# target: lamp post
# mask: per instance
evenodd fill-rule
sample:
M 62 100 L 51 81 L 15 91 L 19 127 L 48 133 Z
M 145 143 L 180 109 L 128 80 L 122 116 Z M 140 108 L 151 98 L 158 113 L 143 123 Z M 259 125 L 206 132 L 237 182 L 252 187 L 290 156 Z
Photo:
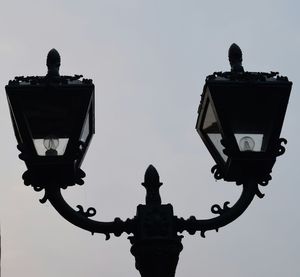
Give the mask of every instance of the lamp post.
M 197 219 L 193 216 L 187 219 L 180 218 L 174 215 L 172 204 L 161 204 L 159 189 L 162 184 L 156 169 L 151 165 L 146 169 L 143 185 L 146 190 L 146 203 L 137 207 L 137 213 L 133 218 L 124 220 L 116 218 L 111 222 L 99 222 L 90 218 L 96 214 L 95 208 L 84 209 L 80 204 L 74 210 L 64 199 L 60 190 L 76 184 L 82 185 L 85 174 L 80 168 L 95 130 L 94 117 L 95 102 L 94 97 L 94 87 L 92 80 L 84 79 L 80 76 L 59 76 L 60 56 L 56 50 L 52 48 L 47 57 L 48 72 L 46 76 L 16 77 L 6 87 L 8 102 L 14 130 L 20 152 L 19 156 L 26 164 L 27 170 L 23 175 L 25 185 L 31 186 L 37 191 L 44 190 L 44 197 L 40 200 L 42 204 L 48 200 L 61 216 L 76 226 L 94 233 L 103 233 L 109 240 L 111 233 L 118 237 L 123 233 L 132 234 L 129 238 L 132 245 L 131 251 L 136 261 L 136 266 L 142 277 L 159 276 L 174 277 L 179 256 L 183 247 L 181 241 L 183 236 L 178 235 L 184 231 L 192 235 L 199 231 L 203 238 L 207 230 L 217 230 L 238 218 L 247 208 L 255 196 L 263 197 L 258 186 L 268 184 L 276 157 L 284 153 L 285 149 L 282 145 L 287 140 L 279 138 L 292 85 L 286 77 L 282 77 L 277 73 L 245 72 L 242 66 L 242 53 L 238 45 L 234 44 L 229 49 L 230 72 L 217 72 L 207 77 L 200 103 L 196 128 L 203 141 L 216 162 L 212 170 L 216 179 L 235 182 L 243 187 L 241 195 L 237 202 L 231 206 L 226 201 L 222 207 L 216 204 L 211 207 L 211 212 L 217 216 L 210 219 Z

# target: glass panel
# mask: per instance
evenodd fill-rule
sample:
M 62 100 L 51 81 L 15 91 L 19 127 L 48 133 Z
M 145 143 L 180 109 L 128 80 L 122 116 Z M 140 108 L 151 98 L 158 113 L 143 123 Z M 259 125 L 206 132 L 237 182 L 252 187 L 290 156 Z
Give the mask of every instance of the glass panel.
M 207 131 L 208 129 L 212 132 L 219 132 L 219 129 L 217 125 L 217 121 L 210 103 L 207 106 L 207 108 L 204 121 L 202 127 L 204 131 Z
M 235 134 L 235 136 L 237 143 L 239 147 L 239 150 L 243 152 L 248 151 L 258 152 L 262 152 L 264 151 L 263 146 L 263 139 L 264 135 L 262 134 Z
M 211 133 L 207 133 L 208 136 L 211 141 L 214 145 L 217 150 L 224 161 L 226 161 L 228 157 L 223 153 L 223 151 L 225 148 L 221 143 L 221 141 L 222 137 L 220 133 L 219 134 L 215 133 L 216 134 Z
M 43 139 L 33 139 L 34 145 L 38 155 L 41 156 L 60 156 L 64 155 L 69 139 L 70 138 L 57 138 L 53 136 L 50 137 L 50 136 Z
M 206 134 L 219 153 L 222 159 L 225 161 L 227 160 L 227 156 L 223 153 L 224 147 L 221 143 L 222 136 L 219 127 L 217 123 L 217 120 L 213 111 L 211 104 L 209 103 L 207 106 L 207 108 L 202 128 L 204 133 Z
M 90 133 L 90 113 L 89 113 L 86 118 L 84 126 L 80 139 L 82 142 L 86 142 L 87 139 Z

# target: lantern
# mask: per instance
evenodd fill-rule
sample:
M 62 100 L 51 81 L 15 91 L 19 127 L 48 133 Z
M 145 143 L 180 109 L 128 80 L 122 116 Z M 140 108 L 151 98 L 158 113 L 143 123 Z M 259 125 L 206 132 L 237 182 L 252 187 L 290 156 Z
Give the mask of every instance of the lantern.
M 60 76 L 51 66 L 51 57 L 54 65 L 58 63 L 59 56 L 56 50 L 51 50 L 48 55 L 47 65 L 49 61 L 47 77 L 17 77 L 6 86 L 6 90 L 10 111 L 15 133 L 21 153 L 20 157 L 24 160 L 28 168 L 35 183 L 67 183 L 71 185 L 75 183 L 77 169 L 79 169 L 89 145 L 95 130 L 94 125 L 94 86 L 91 80 L 81 79 L 81 76 Z
M 227 72 L 223 73 L 216 73 L 207 77 L 203 92 L 202 99 L 199 108 L 199 115 L 197 121 L 196 128 L 198 132 L 215 161 L 216 161 L 219 172 L 225 180 L 230 181 L 242 180 L 247 178 L 264 179 L 271 171 L 276 159 L 282 150 L 279 138 L 287 106 L 292 84 L 286 77 L 281 77 L 274 73 L 236 72 Z

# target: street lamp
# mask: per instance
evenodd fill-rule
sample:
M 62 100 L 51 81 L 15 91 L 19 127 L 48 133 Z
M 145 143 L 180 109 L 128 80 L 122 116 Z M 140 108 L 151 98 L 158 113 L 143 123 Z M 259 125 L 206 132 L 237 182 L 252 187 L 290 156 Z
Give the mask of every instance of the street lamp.
M 212 156 L 217 164 L 212 168 L 215 178 L 235 182 L 243 187 L 240 198 L 231 208 L 226 201 L 222 207 L 216 204 L 211 207 L 211 211 L 218 216 L 210 219 L 200 220 L 192 216 L 188 220 L 174 216 L 172 204 L 161 204 L 159 189 L 162 184 L 155 168 L 151 165 L 146 169 L 143 185 L 146 190 L 146 204 L 138 206 L 136 216 L 124 221 L 118 218 L 111 222 L 101 222 L 90 219 L 97 213 L 94 208 L 85 209 L 79 205 L 76 210 L 69 206 L 61 194 L 61 190 L 76 184 L 82 185 L 85 174 L 80 167 L 94 133 L 94 87 L 92 80 L 84 79 L 80 76 L 59 76 L 60 56 L 54 48 L 50 51 L 47 58 L 48 74 L 43 77 L 15 77 L 6 87 L 10 112 L 21 158 L 25 163 L 28 169 L 23 175 L 25 185 L 30 185 L 37 191 L 44 190 L 45 194 L 41 200 L 42 204 L 48 200 L 63 218 L 75 225 L 93 233 L 102 233 L 109 239 L 111 233 L 119 237 L 123 232 L 133 235 L 129 238 L 132 245 L 131 251 L 136 261 L 136 266 L 142 277 L 158 276 L 171 277 L 175 276 L 175 272 L 180 253 L 183 247 L 181 242 L 182 236 L 178 234 L 184 231 L 194 235 L 198 230 L 203 238 L 207 230 L 217 230 L 233 221 L 245 211 L 255 196 L 262 197 L 259 186 L 268 184 L 272 168 L 278 156 L 284 153 L 285 149 L 282 145 L 287 140 L 279 138 L 292 84 L 287 78 L 274 73 L 245 72 L 242 66 L 242 53 L 238 45 L 234 44 L 229 48 L 230 72 L 217 72 L 207 77 L 200 103 L 196 128 Z

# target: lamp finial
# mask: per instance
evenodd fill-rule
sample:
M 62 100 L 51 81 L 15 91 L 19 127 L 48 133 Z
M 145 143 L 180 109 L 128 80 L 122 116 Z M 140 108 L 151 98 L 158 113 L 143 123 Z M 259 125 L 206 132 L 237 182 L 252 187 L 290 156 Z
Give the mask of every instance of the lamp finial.
M 59 69 L 61 61 L 60 55 L 59 54 L 57 50 L 53 48 L 53 49 L 50 50 L 47 56 L 47 60 L 46 63 L 48 70 L 47 76 L 51 76 L 51 77 L 55 76 L 59 76 Z
M 240 48 L 237 44 L 233 43 L 230 47 L 228 52 L 228 56 L 231 67 L 231 71 L 234 72 L 244 72 L 244 70 L 242 64 L 242 52 Z

